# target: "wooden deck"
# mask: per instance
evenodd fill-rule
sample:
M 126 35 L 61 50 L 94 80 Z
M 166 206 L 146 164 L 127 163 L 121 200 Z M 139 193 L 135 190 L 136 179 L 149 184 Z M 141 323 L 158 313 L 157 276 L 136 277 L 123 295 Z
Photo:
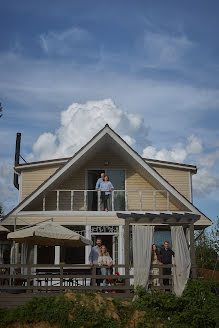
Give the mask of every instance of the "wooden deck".
M 134 276 L 130 274 L 126 274 L 116 275 L 115 272 L 127 270 L 124 265 L 116 265 L 113 269 L 113 273 L 109 276 L 107 276 L 96 274 L 97 267 L 92 268 L 88 265 L 31 265 L 11 264 L 9 265 L 0 265 L 0 308 L 10 308 L 22 305 L 27 301 L 34 297 L 47 297 L 51 296 L 62 295 L 68 292 L 81 291 L 92 291 L 99 292 L 103 295 L 109 297 L 120 297 L 129 299 L 133 299 L 133 280 Z M 167 267 L 171 267 L 171 265 L 160 266 L 160 274 L 155 276 L 150 276 L 150 279 L 159 278 L 160 286 L 154 287 L 159 289 L 172 290 L 172 285 L 164 286 L 163 283 L 163 279 L 172 279 L 171 275 L 167 276 L 163 276 L 162 272 L 162 268 Z M 111 279 L 111 284 L 107 286 L 100 286 L 100 283 L 105 279 Z

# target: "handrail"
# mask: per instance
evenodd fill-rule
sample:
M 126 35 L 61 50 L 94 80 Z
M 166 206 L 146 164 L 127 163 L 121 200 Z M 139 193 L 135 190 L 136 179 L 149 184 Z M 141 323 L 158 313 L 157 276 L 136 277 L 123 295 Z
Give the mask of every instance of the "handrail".
M 138 211 L 147 210 L 147 207 L 145 204 L 145 199 L 142 195 L 152 193 L 152 203 L 149 207 L 148 210 L 157 211 L 159 206 L 159 203 L 157 199 L 157 194 L 159 193 L 164 194 L 166 201 L 166 205 L 161 209 L 159 207 L 159 210 L 165 210 L 170 211 L 170 199 L 168 190 L 163 190 L 133 189 L 113 189 L 111 193 L 111 211 L 116 211 L 120 210 L 129 211 L 137 210 Z M 89 209 L 89 198 L 91 193 L 97 193 L 96 207 L 97 211 L 101 211 L 101 190 L 85 189 L 56 189 L 49 191 L 49 193 L 54 192 L 56 193 L 56 206 L 54 203 L 54 210 L 60 211 L 61 205 L 61 194 L 65 192 L 70 193 L 70 199 L 68 199 L 69 205 L 67 210 L 76 211 L 75 208 L 79 207 L 78 211 L 94 211 L 91 209 Z M 137 209 L 133 209 L 133 205 L 134 204 L 129 205 L 129 201 L 132 199 L 129 196 L 134 193 L 138 193 L 139 205 L 134 206 Z M 121 204 L 125 209 L 118 208 L 118 202 L 116 202 L 118 193 L 124 193 L 124 198 Z M 44 195 L 42 207 L 43 211 L 46 211 L 46 195 Z M 82 193 L 82 198 L 80 195 L 80 200 L 76 198 L 77 193 Z M 66 207 L 66 201 L 64 204 Z M 151 198 L 148 199 L 151 201 Z
M 106 290 L 110 291 L 115 290 L 128 293 L 133 289 L 133 285 L 130 285 L 130 279 L 134 278 L 134 274 L 120 274 L 119 276 L 113 273 L 109 275 L 97 274 L 96 269 L 100 267 L 96 265 L 92 267 L 87 264 L 74 265 L 70 264 L 59 264 L 53 265 L 47 264 L 43 265 L 37 264 L 0 264 L 0 268 L 22 268 L 22 273 L 17 273 L 14 271 L 10 273 L 10 269 L 5 273 L 0 273 L 0 291 L 9 290 L 22 290 L 27 292 L 32 291 L 62 291 L 67 289 L 70 290 Z M 167 286 L 163 284 L 163 279 L 172 279 L 172 274 L 166 275 L 162 273 L 162 268 L 171 268 L 173 264 L 153 265 L 152 263 L 151 268 L 159 267 L 159 274 L 150 274 L 150 279 L 159 279 L 160 283 L 159 289 L 172 289 L 171 285 Z M 101 280 L 110 278 L 113 283 L 109 286 L 97 286 L 96 283 Z M 123 264 L 118 264 L 111 266 L 116 268 L 121 267 L 123 268 L 127 266 Z M 81 272 L 80 268 L 88 270 Z M 38 268 L 38 270 L 31 270 L 31 268 Z M 128 273 L 131 268 L 132 267 L 128 266 Z

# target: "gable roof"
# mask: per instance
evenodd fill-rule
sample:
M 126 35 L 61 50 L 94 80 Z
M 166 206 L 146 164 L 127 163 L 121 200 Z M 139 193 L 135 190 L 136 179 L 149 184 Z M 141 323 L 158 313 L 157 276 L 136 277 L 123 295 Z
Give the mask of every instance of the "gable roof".
M 65 175 L 68 171 L 74 167 L 78 167 L 81 163 L 81 162 L 85 161 L 90 151 L 91 152 L 99 145 L 103 145 L 106 140 L 110 143 L 112 143 L 115 149 L 117 146 L 117 151 L 131 161 L 134 162 L 140 172 L 145 176 L 157 182 L 168 191 L 172 195 L 192 212 L 197 213 L 202 213 L 189 201 L 166 180 L 148 163 L 134 150 L 114 131 L 107 125 L 101 130 L 85 145 L 78 151 L 62 166 L 51 176 L 46 180 L 35 190 L 29 195 L 10 212 L 3 218 L 5 218 L 12 214 L 15 215 L 23 209 L 40 195 L 48 189 L 61 177 Z M 211 222 L 210 218 L 208 222 Z
M 68 157 L 64 158 L 59 158 L 34 162 L 25 163 L 21 163 L 16 166 L 15 167 L 16 172 L 19 172 L 25 169 L 27 169 L 37 167 L 52 166 L 58 164 L 64 164 L 72 157 Z M 197 167 L 194 165 L 182 163 L 165 161 L 161 160 L 157 160 L 148 158 L 142 158 L 144 159 L 146 163 L 154 165 L 164 166 L 174 168 L 178 168 L 182 169 L 189 170 L 193 173 L 197 173 Z

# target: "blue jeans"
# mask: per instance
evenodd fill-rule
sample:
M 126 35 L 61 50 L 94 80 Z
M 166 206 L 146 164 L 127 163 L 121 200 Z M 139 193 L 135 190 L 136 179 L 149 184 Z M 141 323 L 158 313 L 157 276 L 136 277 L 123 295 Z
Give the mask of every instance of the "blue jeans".
M 101 267 L 101 275 L 110 275 L 110 267 Z M 104 279 L 103 282 L 103 286 L 107 286 L 109 283 L 107 279 Z

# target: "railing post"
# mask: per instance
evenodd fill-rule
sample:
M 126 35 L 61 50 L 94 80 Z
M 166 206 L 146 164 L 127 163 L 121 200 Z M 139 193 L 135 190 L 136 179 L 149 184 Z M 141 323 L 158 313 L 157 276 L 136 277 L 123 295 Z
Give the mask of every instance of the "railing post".
M 170 211 L 170 206 L 169 197 L 169 193 L 167 190 L 167 211 Z
M 30 293 L 30 281 L 31 269 L 31 265 L 28 265 L 27 268 L 27 293 Z
M 156 211 L 156 191 L 153 191 L 153 210 Z
M 98 211 L 100 211 L 100 191 L 97 191 L 98 201 Z
M 84 190 L 84 208 L 86 212 L 87 210 L 87 190 Z
M 114 190 L 112 190 L 112 211 L 114 211 Z
M 128 211 L 128 191 L 125 191 L 125 211 Z
M 125 220 L 124 235 L 124 242 L 125 260 L 125 275 L 129 275 L 130 273 L 130 244 L 129 227 L 129 220 L 127 219 Z M 125 284 L 126 286 L 130 286 L 130 279 L 128 278 L 129 279 L 125 279 Z
M 71 190 L 71 197 L 70 195 L 71 199 L 71 211 L 73 211 L 73 204 L 74 196 L 74 192 L 75 191 Z
M 197 278 L 196 265 L 195 249 L 194 232 L 194 223 L 190 224 L 190 252 L 191 264 L 191 268 L 192 278 L 195 279 Z
M 161 264 L 159 267 L 159 277 L 160 289 L 163 290 L 164 288 L 163 279 L 162 275 L 163 277 L 163 269 Z
M 61 264 L 60 269 L 60 287 L 63 287 L 63 267 Z
M 57 199 L 56 210 L 59 211 L 59 190 L 57 190 Z
M 45 192 L 43 195 L 43 211 L 45 211 Z
M 96 275 L 96 268 L 94 265 L 91 269 L 91 276 L 92 276 Z M 91 278 L 91 284 L 93 287 L 96 286 L 96 278 Z
M 140 205 L 140 211 L 142 211 L 142 191 L 139 191 L 139 195 Z

